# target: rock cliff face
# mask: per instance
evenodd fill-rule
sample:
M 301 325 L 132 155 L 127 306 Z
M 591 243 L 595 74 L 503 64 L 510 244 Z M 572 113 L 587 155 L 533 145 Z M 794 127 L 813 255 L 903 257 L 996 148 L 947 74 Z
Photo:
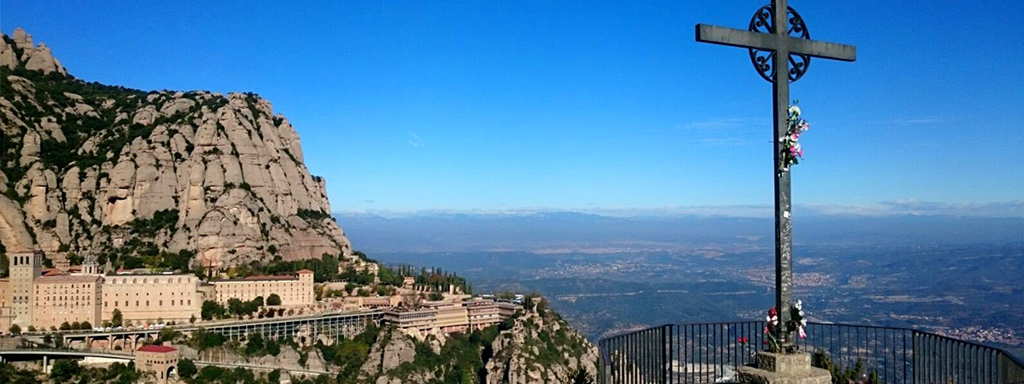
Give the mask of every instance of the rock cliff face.
M 431 336 L 421 342 L 394 330 L 386 330 L 372 347 L 366 360 L 362 366 L 358 383 L 386 384 L 450 382 L 472 382 L 484 384 L 502 384 L 581 383 L 596 382 L 598 352 L 595 346 L 574 330 L 554 312 L 540 305 L 530 308 L 502 326 L 471 334 L 438 338 Z
M 3 35 L 0 46 L 0 240 L 7 253 L 38 248 L 51 253 L 70 252 L 82 256 L 92 255 L 149 254 L 164 250 L 196 255 L 192 262 L 203 266 L 228 267 L 251 261 L 280 257 L 286 260 L 321 257 L 325 253 L 350 256 L 350 245 L 339 225 L 331 217 L 323 179 L 312 175 L 304 164 L 299 137 L 287 119 L 274 113 L 269 102 L 253 94 L 167 91 L 149 92 L 85 82 L 70 76 L 45 45 L 34 46 L 32 37 L 19 28 L 12 36 Z
M 588 382 L 584 377 L 596 380 L 598 353 L 597 348 L 572 328 L 554 312 L 548 309 L 536 308 L 516 319 L 511 329 L 503 331 L 492 343 L 493 356 L 488 360 L 485 366 L 487 384 L 502 384 L 565 383 Z

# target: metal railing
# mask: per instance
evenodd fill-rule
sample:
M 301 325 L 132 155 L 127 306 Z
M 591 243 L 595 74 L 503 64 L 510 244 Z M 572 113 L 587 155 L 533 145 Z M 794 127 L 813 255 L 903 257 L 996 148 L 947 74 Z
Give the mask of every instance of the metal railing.
M 834 382 L 958 384 L 972 383 L 999 384 L 1024 384 L 1024 363 L 998 348 L 912 329 L 844 324 L 810 322 L 807 328 L 807 338 L 796 340 L 800 350 L 812 354 L 815 365 L 832 371 Z M 603 384 L 662 383 L 736 383 L 736 368 L 754 363 L 754 354 L 765 348 L 764 321 L 744 322 L 701 323 L 658 326 L 599 340 L 600 356 L 599 382 Z

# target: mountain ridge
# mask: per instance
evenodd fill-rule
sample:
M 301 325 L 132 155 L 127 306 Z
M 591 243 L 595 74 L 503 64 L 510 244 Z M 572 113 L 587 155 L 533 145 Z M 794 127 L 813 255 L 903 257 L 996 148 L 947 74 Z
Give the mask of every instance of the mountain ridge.
M 20 28 L 0 41 L 0 121 L 4 138 L 0 146 L 0 241 L 7 253 L 40 249 L 52 255 L 93 256 L 123 267 L 126 259 L 154 250 L 194 254 L 194 262 L 210 268 L 226 268 L 249 262 L 275 258 L 288 260 L 318 258 L 325 254 L 352 256 L 351 245 L 340 226 L 331 218 L 325 180 L 311 174 L 304 163 L 300 138 L 285 116 L 274 113 L 270 102 L 251 93 L 143 91 L 79 80 L 70 75 L 44 44 L 34 45 L 32 37 Z

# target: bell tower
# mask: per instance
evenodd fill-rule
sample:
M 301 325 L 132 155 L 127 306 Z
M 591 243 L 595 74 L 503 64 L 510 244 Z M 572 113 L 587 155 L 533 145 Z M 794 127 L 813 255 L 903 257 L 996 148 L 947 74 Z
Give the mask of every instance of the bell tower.
M 9 280 L 11 296 L 11 304 L 13 311 L 13 323 L 19 325 L 23 330 L 32 325 L 33 319 L 34 281 L 41 275 L 43 251 L 38 250 L 33 252 L 22 252 L 9 254 Z

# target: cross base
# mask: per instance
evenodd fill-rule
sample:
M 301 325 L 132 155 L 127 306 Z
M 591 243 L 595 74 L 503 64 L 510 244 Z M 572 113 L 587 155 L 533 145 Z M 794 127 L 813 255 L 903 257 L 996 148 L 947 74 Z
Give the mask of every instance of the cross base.
M 803 353 L 784 354 L 765 352 L 758 352 L 756 358 L 756 367 L 746 366 L 737 368 L 739 383 L 760 384 L 832 384 L 832 378 L 829 371 L 811 366 L 811 354 Z

